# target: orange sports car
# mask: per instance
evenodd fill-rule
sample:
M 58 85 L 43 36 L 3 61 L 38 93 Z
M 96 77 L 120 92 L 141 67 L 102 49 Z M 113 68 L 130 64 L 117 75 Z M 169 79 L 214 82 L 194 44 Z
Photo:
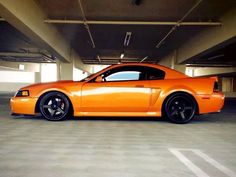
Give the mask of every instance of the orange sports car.
M 213 112 L 218 112 L 222 109 L 224 102 L 224 95 L 218 89 L 218 82 L 216 77 L 205 78 L 201 77 L 195 78 L 189 77 L 177 71 L 160 65 L 139 63 L 129 63 L 125 64 L 113 65 L 80 81 L 61 81 L 55 82 L 34 84 L 20 89 L 10 101 L 11 109 L 13 115 L 23 114 L 24 115 L 35 115 L 41 113 L 42 116 L 48 120 L 52 120 L 56 121 L 66 119 L 69 115 L 78 116 L 153 116 L 159 117 L 166 116 L 171 122 L 178 123 L 188 123 L 196 114 L 203 114 Z

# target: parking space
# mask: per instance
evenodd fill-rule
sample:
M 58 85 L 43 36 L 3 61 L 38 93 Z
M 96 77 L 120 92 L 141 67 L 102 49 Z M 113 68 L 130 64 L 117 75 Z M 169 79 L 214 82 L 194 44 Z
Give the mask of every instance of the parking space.
M 236 103 L 235 99 L 227 100 L 225 108 L 221 113 L 204 115 L 196 117 L 194 121 L 185 125 L 171 124 L 164 120 L 153 120 L 153 118 L 142 119 L 130 118 L 119 118 L 115 119 L 105 118 L 73 118 L 69 120 L 58 122 L 53 122 L 47 121 L 39 117 L 13 117 L 9 115 L 9 110 L 8 105 L 9 95 L 1 94 L 0 137 L 0 176 L 12 176 L 16 177 L 39 176 L 65 176 L 69 177 L 74 176 L 88 177 L 93 176 L 106 176 L 149 177 L 153 176 L 168 177 L 187 177 L 204 176 L 216 177 L 235 176 L 236 156 L 236 142 L 235 135 L 236 122 L 235 111 L 231 107 Z M 215 166 L 212 161 L 207 161 L 203 158 L 203 154 L 220 163 Z M 196 150 L 202 152 L 200 155 L 195 153 Z M 219 164 L 226 168 L 222 170 Z M 202 170 L 205 176 L 200 175 Z M 192 163 L 186 162 L 186 158 Z

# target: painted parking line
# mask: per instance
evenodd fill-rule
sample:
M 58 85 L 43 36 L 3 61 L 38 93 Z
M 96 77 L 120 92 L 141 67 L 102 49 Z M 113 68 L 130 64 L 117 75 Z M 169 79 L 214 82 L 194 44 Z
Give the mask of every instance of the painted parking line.
M 173 154 L 184 164 L 198 177 L 211 177 L 208 175 L 202 170 L 192 162 L 179 151 L 181 150 L 175 149 L 169 149 L 169 151 Z
M 174 155 L 184 164 L 198 177 L 210 177 L 209 175 L 197 166 L 190 160 L 179 151 L 191 151 L 213 166 L 229 177 L 236 177 L 236 173 L 224 166 L 201 151 L 197 149 L 183 149 L 169 148 L 168 150 Z

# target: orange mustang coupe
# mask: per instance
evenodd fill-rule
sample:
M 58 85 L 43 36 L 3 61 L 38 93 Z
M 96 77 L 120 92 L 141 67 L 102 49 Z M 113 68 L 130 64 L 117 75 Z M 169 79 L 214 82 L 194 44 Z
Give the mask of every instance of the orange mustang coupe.
M 48 120 L 58 121 L 66 118 L 70 115 L 77 116 L 157 116 L 155 117 L 166 116 L 171 122 L 178 123 L 188 123 L 196 114 L 203 114 L 213 112 L 218 112 L 222 109 L 224 102 L 224 95 L 218 89 L 217 77 L 203 78 L 191 78 L 177 71 L 159 65 L 138 63 L 128 63 L 124 64 L 113 65 L 80 81 L 61 81 L 55 82 L 34 84 L 20 89 L 12 99 L 10 104 L 13 115 L 21 114 L 26 115 L 35 115 L 39 113 Z

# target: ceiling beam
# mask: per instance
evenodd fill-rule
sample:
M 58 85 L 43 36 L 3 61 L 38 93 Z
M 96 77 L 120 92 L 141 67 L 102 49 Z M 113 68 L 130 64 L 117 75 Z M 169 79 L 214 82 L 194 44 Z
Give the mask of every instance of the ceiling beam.
M 64 62 L 70 62 L 70 47 L 63 38 L 57 30 L 53 25 L 42 23 L 46 16 L 42 10 L 38 6 L 34 1 L 30 0 L 19 1 L 17 0 L 0 0 L 0 16 L 30 39 L 31 39 L 33 43 L 37 45 L 38 47 L 43 48 L 47 50 L 60 60 Z M 26 12 L 27 9 L 27 14 Z
M 30 57 L 35 58 L 40 57 L 38 58 L 42 57 L 43 54 L 39 53 L 26 53 L 12 52 L 0 52 L 0 56 L 12 57 L 10 56 L 15 57 Z
M 234 42 L 236 39 L 236 7 L 221 17 L 220 20 L 222 21 L 222 25 L 219 27 L 215 28 L 211 28 L 203 31 L 194 36 L 181 46 L 177 49 L 177 53 L 176 62 L 179 63 L 185 63 L 187 60 L 192 59 L 197 59 L 209 53 L 215 48 L 219 48 L 225 46 L 228 42 L 226 41 L 230 41 Z M 223 65 L 224 61 L 222 61 Z
M 84 65 L 79 56 L 71 47 L 54 25 L 50 24 L 44 23 L 44 19 L 46 19 L 46 15 L 36 2 L 32 0 L 26 0 L 22 1 L 16 0 L 0 0 L 0 16 L 17 29 L 30 39 L 31 39 L 32 43 L 38 46 L 38 47 L 46 50 L 59 60 L 63 62 L 74 62 L 76 59 L 76 63 L 80 66 L 77 68 L 87 71 L 91 70 L 89 66 Z
M 236 8 L 234 8 L 229 11 L 223 15 L 220 19 L 222 23 L 221 27 L 211 28 L 204 30 L 193 36 L 184 43 L 174 50 L 169 52 L 169 54 L 160 59 L 159 64 L 161 64 L 170 67 L 174 67 L 174 65 L 181 64 L 192 64 L 195 59 L 197 63 L 201 58 L 202 58 L 207 55 L 214 51 L 218 50 L 227 45 L 236 41 Z M 229 64 L 224 60 L 222 60 L 221 64 Z M 214 65 L 214 62 L 210 62 L 213 63 Z
M 184 26 L 220 26 L 221 24 L 221 22 L 213 22 L 209 21 L 205 22 L 197 21 L 199 22 L 184 22 L 178 23 L 180 22 L 166 21 L 165 22 L 159 21 L 110 21 L 92 20 L 85 20 L 87 21 L 81 20 L 71 20 L 53 19 L 48 19 L 44 20 L 45 23 L 60 24 L 85 24 L 83 23 L 94 25 L 162 25 L 171 26 L 175 25 Z

